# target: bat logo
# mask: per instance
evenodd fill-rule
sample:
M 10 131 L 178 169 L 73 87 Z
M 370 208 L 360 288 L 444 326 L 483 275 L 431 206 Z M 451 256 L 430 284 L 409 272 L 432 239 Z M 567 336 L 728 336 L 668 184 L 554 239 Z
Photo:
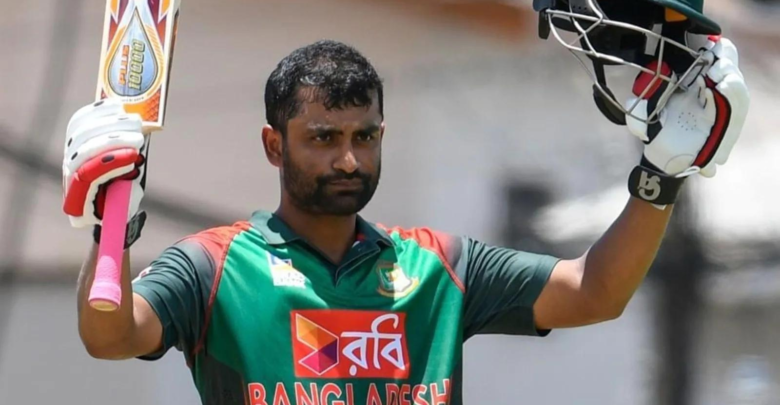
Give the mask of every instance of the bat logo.
M 162 57 L 162 45 L 156 31 L 143 21 L 151 18 L 146 8 L 136 7 L 132 12 L 124 16 L 125 21 L 121 22 L 109 48 L 110 59 L 105 72 L 106 87 L 117 96 L 128 98 L 134 101 L 140 100 L 153 93 L 160 87 L 163 76 L 160 72 L 160 61 Z

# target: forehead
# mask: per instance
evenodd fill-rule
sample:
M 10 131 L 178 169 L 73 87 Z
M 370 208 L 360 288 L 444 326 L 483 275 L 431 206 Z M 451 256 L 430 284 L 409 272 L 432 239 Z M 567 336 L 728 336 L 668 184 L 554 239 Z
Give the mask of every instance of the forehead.
M 370 106 L 346 106 L 339 108 L 327 109 L 323 100 L 318 97 L 310 97 L 306 94 L 299 94 L 301 102 L 298 110 L 298 114 L 289 121 L 288 127 L 293 126 L 299 127 L 313 124 L 335 126 L 341 126 L 379 124 L 382 122 L 382 117 L 379 111 L 377 93 L 371 95 L 372 101 Z

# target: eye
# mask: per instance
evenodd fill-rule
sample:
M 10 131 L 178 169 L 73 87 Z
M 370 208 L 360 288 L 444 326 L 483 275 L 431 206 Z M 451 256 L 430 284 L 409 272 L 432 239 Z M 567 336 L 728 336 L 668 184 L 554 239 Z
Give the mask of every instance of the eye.
M 315 135 L 313 139 L 318 142 L 329 142 L 333 139 L 333 135 L 331 133 L 327 132 L 323 132 Z
M 357 139 L 362 142 L 368 142 L 372 141 L 375 137 L 376 136 L 372 133 L 360 133 L 357 135 Z

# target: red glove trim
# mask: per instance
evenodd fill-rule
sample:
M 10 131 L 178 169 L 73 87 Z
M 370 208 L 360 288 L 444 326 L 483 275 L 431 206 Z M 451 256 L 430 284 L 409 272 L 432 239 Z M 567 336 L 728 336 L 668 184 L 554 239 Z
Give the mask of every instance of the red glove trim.
M 706 76 L 705 81 L 707 87 L 712 90 L 716 106 L 716 119 L 709 136 L 702 149 L 695 160 L 693 165 L 701 168 L 705 167 L 711 160 L 718 149 L 725 135 L 730 120 L 731 110 L 730 104 L 723 94 L 716 89 L 716 83 Z
M 92 183 L 105 174 L 122 167 L 135 164 L 139 156 L 138 151 L 132 148 L 122 148 L 107 151 L 89 160 L 79 167 L 77 171 L 73 176 L 69 187 L 64 199 L 63 210 L 66 214 L 73 216 L 83 216 L 85 201 Z

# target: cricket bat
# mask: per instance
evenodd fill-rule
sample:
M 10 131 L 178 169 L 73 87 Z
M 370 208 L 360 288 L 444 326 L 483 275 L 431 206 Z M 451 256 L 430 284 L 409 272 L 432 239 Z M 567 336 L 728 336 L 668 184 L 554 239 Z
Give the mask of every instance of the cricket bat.
M 125 112 L 139 114 L 143 121 L 143 130 L 145 137 L 163 128 L 168 86 L 179 14 L 180 0 L 107 0 L 96 97 L 97 101 L 110 97 L 119 98 L 124 104 Z M 103 311 L 114 311 L 118 309 L 122 298 L 121 281 L 122 263 L 129 203 L 132 181 L 121 180 L 111 183 L 107 190 L 96 270 L 89 297 L 91 307 Z

